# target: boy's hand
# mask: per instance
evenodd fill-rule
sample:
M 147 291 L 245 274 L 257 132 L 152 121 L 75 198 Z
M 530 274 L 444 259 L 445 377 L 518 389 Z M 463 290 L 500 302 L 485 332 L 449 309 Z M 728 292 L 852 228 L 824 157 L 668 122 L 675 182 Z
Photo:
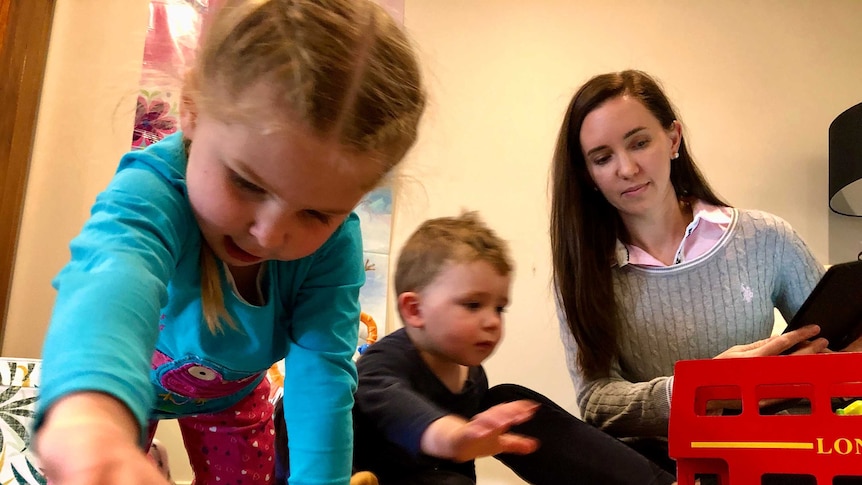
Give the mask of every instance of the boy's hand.
M 507 432 L 511 427 L 529 420 L 538 408 L 538 404 L 530 401 L 522 400 L 498 405 L 476 415 L 469 421 L 454 415 L 448 415 L 432 423 L 422 436 L 421 443 L 422 451 L 429 455 L 461 462 L 484 456 L 490 456 L 502 453 L 529 454 L 536 450 L 539 444 L 536 439 Z
M 97 393 L 79 393 L 62 399 L 52 406 L 43 425 L 35 436 L 35 448 L 44 468 L 46 476 L 52 485 L 113 485 L 118 484 L 141 485 L 169 485 L 143 451 L 137 445 L 139 434 L 138 426 L 128 409 L 113 397 Z

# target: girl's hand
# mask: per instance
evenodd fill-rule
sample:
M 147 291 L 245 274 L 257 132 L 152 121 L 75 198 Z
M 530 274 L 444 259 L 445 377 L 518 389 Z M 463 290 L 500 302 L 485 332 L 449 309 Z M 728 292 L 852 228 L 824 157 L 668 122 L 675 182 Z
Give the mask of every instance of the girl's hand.
M 51 485 L 111 485 L 118 484 L 141 485 L 169 485 L 138 445 L 139 427 L 129 410 L 116 399 L 105 394 L 88 392 L 71 395 L 60 400 L 49 410 L 44 423 L 34 438 L 35 449 Z
M 777 335 L 748 344 L 734 346 L 714 358 L 729 358 L 750 357 L 779 355 L 786 350 L 799 346 L 791 355 L 813 354 L 825 351 L 828 344 L 827 339 L 819 338 L 809 342 L 809 339 L 820 333 L 820 327 L 816 325 L 809 325 L 784 334 Z

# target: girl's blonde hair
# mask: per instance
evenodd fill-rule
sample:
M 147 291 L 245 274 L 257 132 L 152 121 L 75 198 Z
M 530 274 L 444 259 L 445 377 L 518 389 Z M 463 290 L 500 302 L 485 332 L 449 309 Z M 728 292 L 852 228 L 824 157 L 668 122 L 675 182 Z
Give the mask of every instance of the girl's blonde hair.
M 425 96 L 416 55 L 407 37 L 386 11 L 370 0 L 227 0 L 209 24 L 197 56 L 185 82 L 183 97 L 190 100 L 195 109 L 228 121 L 251 121 L 276 130 L 279 123 L 297 123 L 322 139 L 336 142 L 344 149 L 379 162 L 379 178 L 387 174 L 403 157 L 416 140 L 418 123 L 425 106 Z M 211 249 L 204 244 L 201 251 L 203 312 L 210 332 L 222 332 L 220 318 L 236 328 L 224 306 L 217 260 Z M 248 96 L 249 89 L 262 84 L 268 88 L 266 100 Z

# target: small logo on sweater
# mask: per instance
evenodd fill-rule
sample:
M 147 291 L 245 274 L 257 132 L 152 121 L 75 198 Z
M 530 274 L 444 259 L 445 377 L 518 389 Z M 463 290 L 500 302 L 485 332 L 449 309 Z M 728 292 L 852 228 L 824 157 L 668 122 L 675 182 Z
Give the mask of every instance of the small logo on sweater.
M 749 303 L 751 302 L 754 296 L 752 289 L 744 284 L 742 284 L 741 287 L 742 295 L 744 300 Z

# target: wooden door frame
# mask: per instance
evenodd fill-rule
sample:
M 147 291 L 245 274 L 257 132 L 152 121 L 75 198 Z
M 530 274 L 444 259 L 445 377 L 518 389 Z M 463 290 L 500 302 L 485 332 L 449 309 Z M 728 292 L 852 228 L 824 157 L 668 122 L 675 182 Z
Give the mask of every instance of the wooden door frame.
M 17 242 L 23 210 L 23 204 L 36 126 L 36 121 L 48 50 L 49 40 L 55 5 L 55 0 L 0 0 L 0 74 L 0 112 L 0 343 L 5 332 Z

